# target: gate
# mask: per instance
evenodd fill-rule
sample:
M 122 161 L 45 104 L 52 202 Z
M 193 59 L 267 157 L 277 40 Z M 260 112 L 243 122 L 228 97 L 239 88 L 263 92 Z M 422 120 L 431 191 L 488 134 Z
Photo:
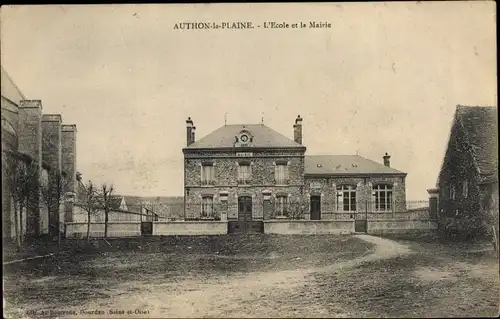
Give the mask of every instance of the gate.
M 238 220 L 228 222 L 229 230 L 228 228 L 229 233 L 240 233 L 259 232 L 263 232 L 263 221 L 254 221 L 252 217 L 252 198 L 249 196 L 243 196 L 238 198 Z
M 355 226 L 355 232 L 361 232 L 366 233 L 367 231 L 367 213 L 365 212 L 359 212 L 357 211 L 352 214 L 354 214 Z
M 153 222 L 151 221 L 142 221 L 141 224 L 141 235 L 145 236 L 149 236 L 153 234 Z

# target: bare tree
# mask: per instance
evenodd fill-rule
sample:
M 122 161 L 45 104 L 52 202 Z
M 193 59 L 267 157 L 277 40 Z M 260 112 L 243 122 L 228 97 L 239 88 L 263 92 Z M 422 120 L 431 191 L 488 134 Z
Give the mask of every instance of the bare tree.
M 112 195 L 114 189 L 113 185 L 102 184 L 101 188 L 102 204 L 104 211 L 105 222 L 105 226 L 104 237 L 106 238 L 108 235 L 108 231 L 109 213 L 111 209 L 111 205 Z
M 57 220 L 57 225 L 51 225 L 57 228 L 58 248 L 60 247 L 61 238 L 60 225 L 60 212 L 61 202 L 64 196 L 66 188 L 69 182 L 69 180 L 65 178 L 65 174 L 57 172 L 53 173 L 49 173 L 46 178 L 42 178 L 41 183 L 41 193 L 42 199 L 48 208 L 49 214 L 56 217 L 55 220 Z
M 90 241 L 90 237 L 91 217 L 98 212 L 99 208 L 99 197 L 98 190 L 90 180 L 89 180 L 86 186 L 84 184 L 85 192 L 81 202 L 83 208 L 87 213 L 87 241 Z
M 16 246 L 19 251 L 21 250 L 21 243 L 23 240 L 23 233 L 22 226 L 23 222 L 22 217 L 22 213 L 30 208 L 32 204 L 32 198 L 39 193 L 39 173 L 37 165 L 28 157 L 20 153 L 8 151 L 4 151 L 2 154 L 2 160 L 6 176 L 5 178 L 9 194 L 12 198 L 14 209 Z

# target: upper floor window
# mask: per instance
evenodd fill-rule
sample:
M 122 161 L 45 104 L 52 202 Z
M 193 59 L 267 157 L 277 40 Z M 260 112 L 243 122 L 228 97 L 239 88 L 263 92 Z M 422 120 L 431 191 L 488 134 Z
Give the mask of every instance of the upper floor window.
M 393 208 L 393 189 L 392 185 L 382 184 L 378 185 L 376 185 L 373 190 L 374 190 L 375 210 L 378 211 L 391 211 Z
M 356 211 L 356 188 L 355 186 L 347 185 L 342 185 L 337 187 L 337 210 L 340 211 L 345 211 L 347 212 L 352 211 Z
M 463 183 L 463 187 L 462 192 L 464 198 L 467 198 L 468 196 L 468 181 L 464 181 Z
M 286 162 L 282 162 L 280 163 L 276 163 L 275 170 L 275 180 L 276 184 L 283 185 L 288 183 L 288 166 Z
M 280 217 L 284 217 L 287 216 L 288 198 L 286 195 L 279 195 L 278 197 L 277 195 L 276 208 L 276 216 Z
M 238 168 L 238 183 L 241 184 L 247 184 L 251 181 L 252 173 L 252 168 L 250 164 L 251 163 L 244 162 L 240 162 Z
M 209 218 L 213 217 L 214 213 L 213 204 L 213 196 L 203 196 L 202 199 L 202 204 L 201 217 L 204 218 Z
M 210 185 L 214 184 L 215 180 L 215 168 L 213 164 L 206 163 L 202 165 L 201 174 L 201 181 L 202 185 Z

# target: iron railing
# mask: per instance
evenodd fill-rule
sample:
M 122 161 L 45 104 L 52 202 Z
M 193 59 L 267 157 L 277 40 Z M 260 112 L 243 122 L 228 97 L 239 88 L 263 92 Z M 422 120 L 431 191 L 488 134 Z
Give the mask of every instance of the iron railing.
M 280 205 L 277 201 L 259 202 L 253 201 L 250 207 L 243 208 L 236 202 L 222 202 L 214 199 L 213 204 L 191 203 L 171 203 L 140 205 L 127 205 L 127 210 L 147 215 L 149 212 L 152 217 L 143 216 L 143 220 L 155 219 L 160 221 L 177 220 L 220 220 L 224 215 L 231 219 L 245 218 L 245 211 L 251 211 L 251 214 L 247 212 L 253 220 L 266 219 L 307 219 L 316 218 L 332 220 L 359 219 L 429 219 L 429 201 L 394 201 L 388 209 L 384 210 L 378 209 L 373 201 L 358 201 L 352 206 L 354 210 L 345 210 L 342 203 L 331 201 L 321 201 L 319 206 L 311 207 L 310 201 L 298 202 L 290 202 Z M 314 211 L 319 209 L 319 214 Z

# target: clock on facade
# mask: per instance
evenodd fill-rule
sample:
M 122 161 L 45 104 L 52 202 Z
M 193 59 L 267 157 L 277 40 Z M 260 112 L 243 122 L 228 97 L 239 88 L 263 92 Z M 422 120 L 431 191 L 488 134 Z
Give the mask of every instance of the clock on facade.
M 246 143 L 248 140 L 248 135 L 244 134 L 240 136 L 240 138 L 241 142 Z

